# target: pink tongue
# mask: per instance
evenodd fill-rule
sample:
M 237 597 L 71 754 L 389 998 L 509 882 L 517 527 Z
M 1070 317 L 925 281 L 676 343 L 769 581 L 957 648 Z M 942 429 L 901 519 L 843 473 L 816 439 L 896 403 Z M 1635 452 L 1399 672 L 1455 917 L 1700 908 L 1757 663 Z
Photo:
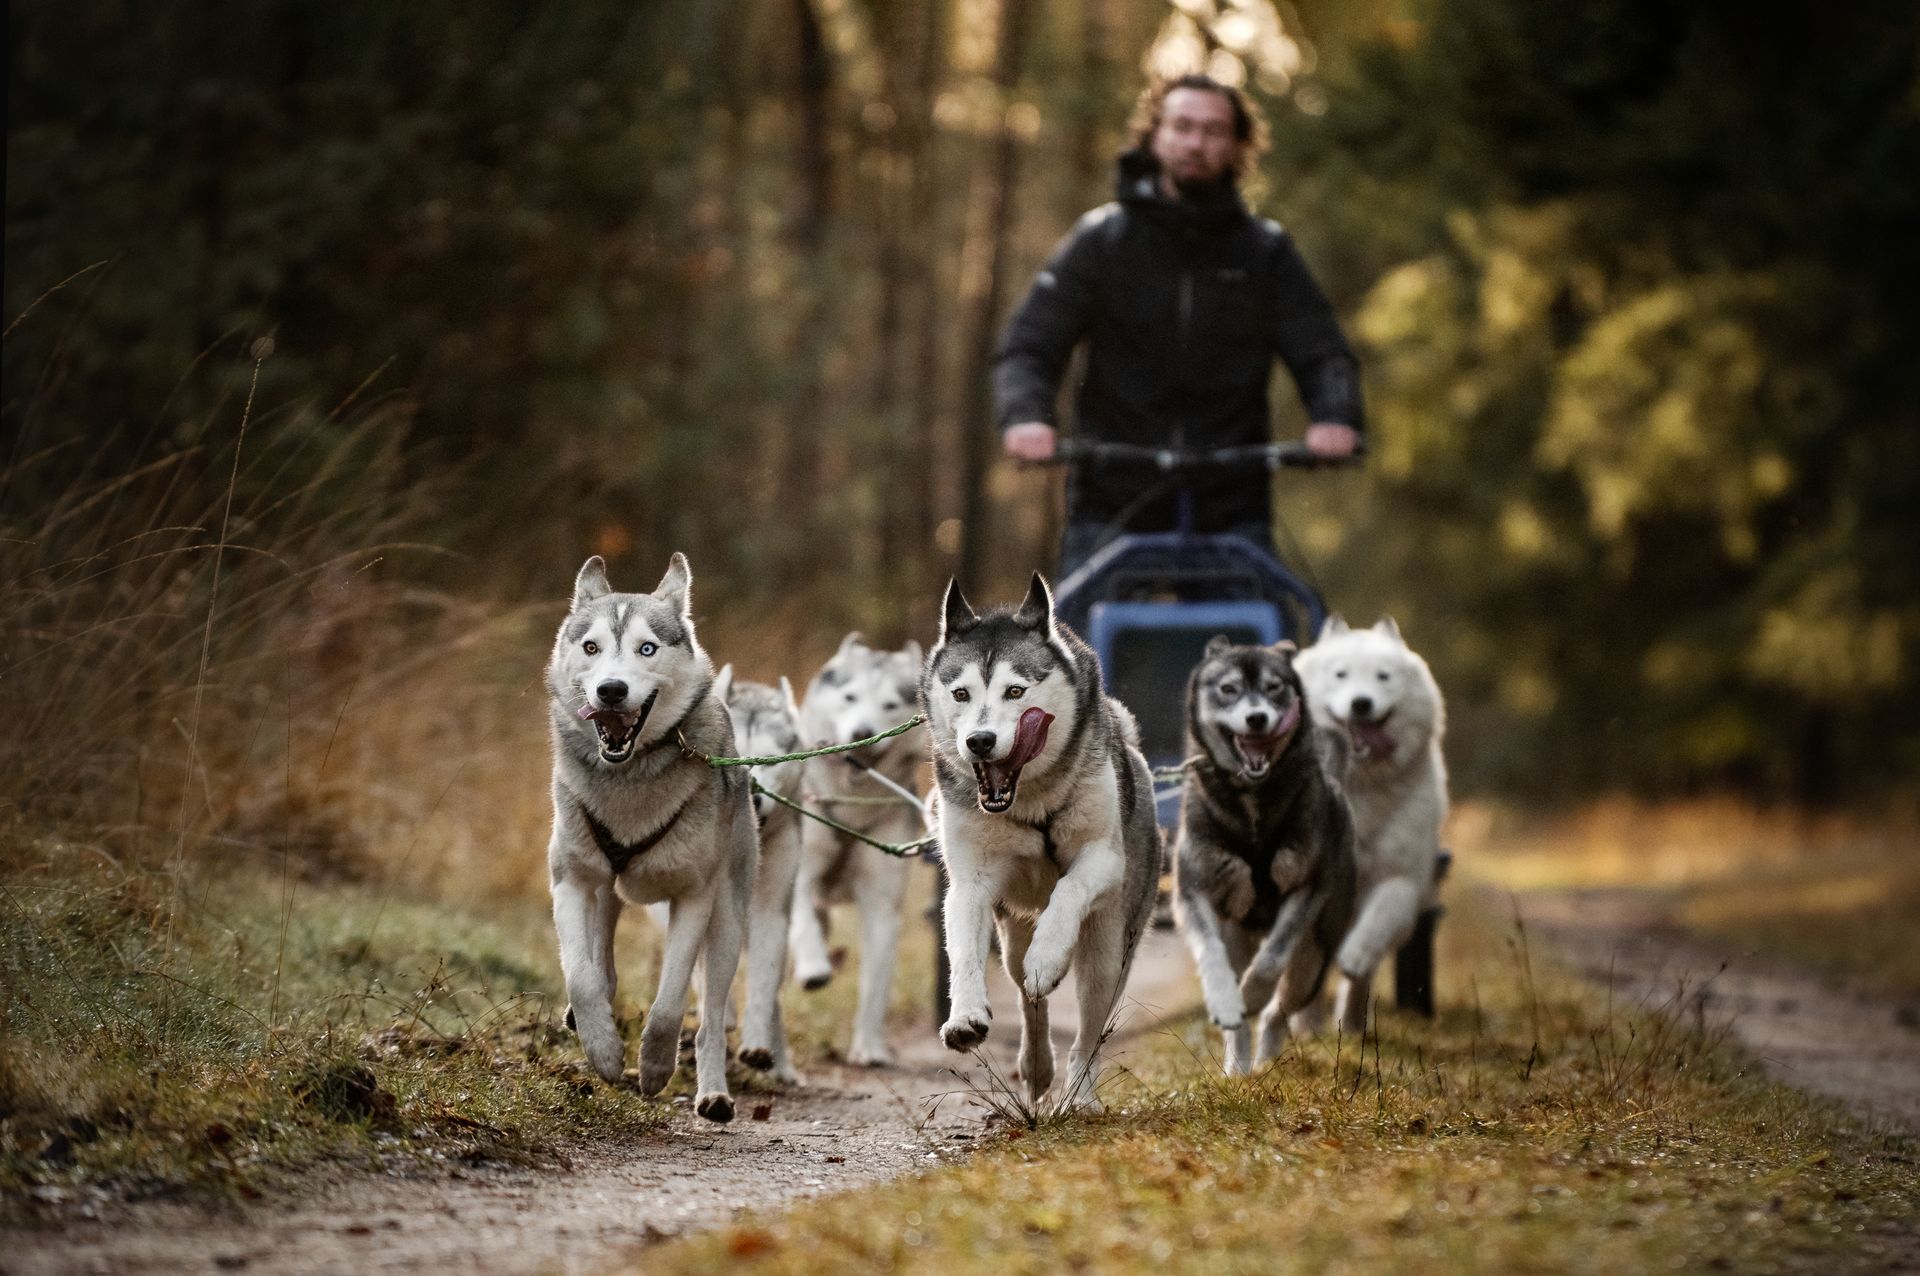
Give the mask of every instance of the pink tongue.
M 1007 758 L 995 765 L 1000 769 L 1011 770 L 1023 767 L 1039 754 L 1045 746 L 1049 727 L 1055 716 L 1038 707 L 1026 709 L 1020 717 L 1013 746 Z
M 1393 740 L 1385 727 L 1374 725 L 1354 725 L 1352 733 L 1369 755 L 1385 757 L 1390 756 L 1393 751 Z

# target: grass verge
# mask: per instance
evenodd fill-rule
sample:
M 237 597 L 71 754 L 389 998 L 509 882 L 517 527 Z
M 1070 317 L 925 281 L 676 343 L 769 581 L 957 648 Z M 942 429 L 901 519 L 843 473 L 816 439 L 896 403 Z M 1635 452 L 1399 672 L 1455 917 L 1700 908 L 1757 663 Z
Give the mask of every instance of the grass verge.
M 1870 1270 L 1911 1249 L 1920 1220 L 1913 1141 L 1860 1129 L 1831 1107 L 1766 1082 L 1712 1033 L 1687 1030 L 1643 1007 L 1609 1004 L 1605 995 L 1533 960 L 1524 931 L 1464 906 L 1443 930 L 1442 982 L 1453 993 L 1433 1024 L 1386 1016 L 1378 1039 L 1300 1043 L 1255 1078 L 1218 1077 L 1214 1033 L 1198 1021 L 1153 1042 L 1107 1093 L 1111 1113 L 1008 1129 L 968 1164 L 648 1251 L 635 1270 L 694 1273 L 725 1263 L 750 1272 L 1369 1271 Z

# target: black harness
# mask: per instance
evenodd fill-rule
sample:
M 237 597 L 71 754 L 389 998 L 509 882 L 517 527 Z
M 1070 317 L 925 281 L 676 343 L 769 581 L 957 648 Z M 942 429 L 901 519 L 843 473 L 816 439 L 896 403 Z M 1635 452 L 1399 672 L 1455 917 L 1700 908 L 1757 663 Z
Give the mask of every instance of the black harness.
M 1058 849 L 1052 834 L 1053 823 L 1058 813 L 1054 812 L 1048 814 L 1041 823 L 1034 823 L 1016 818 L 1014 822 L 1035 832 L 1041 837 L 1043 852 L 1050 864 L 1059 869 Z
M 659 828 L 635 842 L 623 843 L 583 804 L 578 804 L 578 808 L 596 843 L 607 859 L 615 876 L 620 875 L 637 858 L 661 842 L 676 824 L 678 820 L 699 795 L 697 789 Z

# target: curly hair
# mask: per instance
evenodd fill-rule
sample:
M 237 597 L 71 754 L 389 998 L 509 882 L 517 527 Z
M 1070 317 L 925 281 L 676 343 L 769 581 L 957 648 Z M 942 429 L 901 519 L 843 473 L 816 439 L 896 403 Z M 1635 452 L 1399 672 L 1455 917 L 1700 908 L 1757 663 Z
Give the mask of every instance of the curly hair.
M 1233 166 L 1235 180 L 1246 179 L 1268 147 L 1268 129 L 1263 116 L 1243 91 L 1204 74 L 1190 73 L 1173 78 L 1153 81 L 1143 90 L 1136 102 L 1129 125 L 1134 145 L 1148 151 L 1154 133 L 1158 128 L 1166 99 L 1176 89 L 1192 89 L 1219 94 L 1227 100 L 1231 108 L 1235 138 L 1242 144 L 1240 154 Z

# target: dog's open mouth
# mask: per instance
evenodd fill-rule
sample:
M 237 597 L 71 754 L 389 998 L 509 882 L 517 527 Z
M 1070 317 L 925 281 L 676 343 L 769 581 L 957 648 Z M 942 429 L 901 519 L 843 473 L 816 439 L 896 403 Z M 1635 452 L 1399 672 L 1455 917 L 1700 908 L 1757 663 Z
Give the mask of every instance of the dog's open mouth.
M 578 715 L 593 722 L 600 746 L 600 756 L 605 763 L 617 765 L 632 757 L 638 736 L 657 699 L 658 691 L 657 687 L 641 705 L 637 714 L 594 708 L 590 703 L 581 707 Z
M 1260 735 L 1231 734 L 1231 739 L 1241 764 L 1241 772 L 1249 779 L 1261 779 L 1268 773 L 1291 737 L 1299 719 L 1299 702 L 1296 697 L 1290 704 L 1281 721 L 1272 732 Z
M 1395 748 L 1395 743 L 1388 729 L 1389 715 L 1369 720 L 1349 719 L 1346 724 L 1349 735 L 1361 758 L 1371 760 L 1386 760 L 1391 758 Z
M 1021 769 L 1039 755 L 1046 744 L 1048 729 L 1055 716 L 1037 707 L 1026 709 L 1019 720 L 1013 745 L 1005 758 L 995 761 L 976 761 L 974 765 L 978 786 L 978 804 L 987 813 L 1004 813 L 1013 805 Z

